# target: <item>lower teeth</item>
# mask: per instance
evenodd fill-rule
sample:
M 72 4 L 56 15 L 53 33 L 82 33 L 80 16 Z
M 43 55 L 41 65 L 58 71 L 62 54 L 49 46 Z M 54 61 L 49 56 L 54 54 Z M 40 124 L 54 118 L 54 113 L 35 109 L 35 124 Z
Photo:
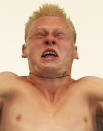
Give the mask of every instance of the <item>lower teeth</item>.
M 47 55 L 43 57 L 51 56 L 55 57 L 57 56 L 51 55 Z

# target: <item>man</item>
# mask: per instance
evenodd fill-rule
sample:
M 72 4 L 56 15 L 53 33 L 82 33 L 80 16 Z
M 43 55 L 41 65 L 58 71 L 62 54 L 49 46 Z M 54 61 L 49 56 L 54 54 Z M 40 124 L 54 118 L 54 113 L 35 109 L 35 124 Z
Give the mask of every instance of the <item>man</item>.
M 77 48 L 75 44 L 76 36 L 75 29 L 70 19 L 68 19 L 62 9 L 55 5 L 50 5 L 46 4 L 41 7 L 39 11 L 34 12 L 28 21 L 26 25 L 25 34 L 25 39 L 26 43 L 22 46 L 22 57 L 27 58 L 30 72 L 29 76 L 24 76 L 20 77 L 13 73 L 9 72 L 2 72 L 0 75 L 0 105 L 1 109 L 0 122 L 0 131 L 97 131 L 96 120 L 96 109 L 97 104 L 100 105 L 103 101 L 103 79 L 91 76 L 87 76 L 77 80 L 71 79 L 71 71 L 73 60 L 78 58 Z

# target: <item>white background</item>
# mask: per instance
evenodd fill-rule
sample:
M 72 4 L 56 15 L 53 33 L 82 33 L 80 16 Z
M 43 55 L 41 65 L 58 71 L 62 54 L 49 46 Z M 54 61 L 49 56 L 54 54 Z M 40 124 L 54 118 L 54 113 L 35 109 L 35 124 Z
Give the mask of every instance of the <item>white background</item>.
M 0 72 L 5 71 L 10 71 L 15 73 L 19 75 L 28 75 L 29 70 L 28 69 L 28 64 L 26 59 L 21 58 L 21 49 L 22 45 L 24 42 L 24 28 L 29 16 L 33 14 L 31 13 L 44 3 L 55 3 L 59 5 L 60 5 L 60 7 L 64 8 L 66 12 L 70 17 L 72 20 L 75 26 L 77 33 L 77 40 L 76 45 L 78 46 L 79 60 L 75 60 L 73 64 L 72 73 L 72 77 L 75 79 L 85 76 L 89 75 L 101 77 L 103 78 L 103 0 L 0 0 Z

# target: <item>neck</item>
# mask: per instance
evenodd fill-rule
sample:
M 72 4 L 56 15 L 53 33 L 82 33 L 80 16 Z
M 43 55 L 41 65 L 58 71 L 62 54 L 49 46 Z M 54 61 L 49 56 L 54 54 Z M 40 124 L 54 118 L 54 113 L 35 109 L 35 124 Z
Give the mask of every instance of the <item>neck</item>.
M 27 75 L 27 78 L 31 84 L 39 90 L 41 95 L 45 97 L 44 98 L 49 102 L 53 102 L 54 103 L 58 101 L 59 99 L 63 94 L 63 93 L 67 91 L 67 87 L 68 89 L 74 80 L 70 78 L 70 75 L 69 74 L 64 76 L 65 75 L 53 77 L 52 78 L 44 77 L 42 75 L 42 77 L 38 75 L 33 74 L 35 73 L 30 73 L 28 77 Z
M 38 88 L 43 92 L 48 92 L 50 94 L 55 92 L 59 90 L 67 87 L 73 80 L 72 78 L 71 80 L 69 73 L 68 75 L 64 75 L 52 77 L 48 76 L 50 77 L 35 75 L 34 73 L 30 72 L 29 76 L 27 77 L 30 82 L 36 87 Z
M 49 79 L 57 79 L 69 76 L 71 75 L 64 73 L 64 74 L 59 76 L 55 76 L 51 77 L 52 76 L 46 77 L 48 76 L 43 76 L 37 75 L 31 72 L 28 74 L 31 74 L 40 78 Z

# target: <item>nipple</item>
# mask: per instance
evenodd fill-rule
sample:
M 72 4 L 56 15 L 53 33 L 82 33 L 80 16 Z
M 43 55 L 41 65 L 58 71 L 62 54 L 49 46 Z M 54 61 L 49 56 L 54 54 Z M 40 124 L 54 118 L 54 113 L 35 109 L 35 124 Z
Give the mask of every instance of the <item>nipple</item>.
M 83 119 L 86 124 L 88 121 L 87 117 L 84 117 Z
M 18 116 L 17 114 L 16 120 L 19 121 L 22 119 L 22 115 L 20 113 Z

